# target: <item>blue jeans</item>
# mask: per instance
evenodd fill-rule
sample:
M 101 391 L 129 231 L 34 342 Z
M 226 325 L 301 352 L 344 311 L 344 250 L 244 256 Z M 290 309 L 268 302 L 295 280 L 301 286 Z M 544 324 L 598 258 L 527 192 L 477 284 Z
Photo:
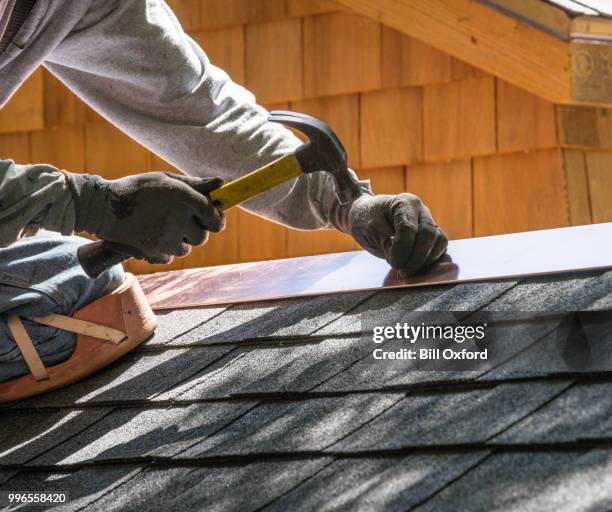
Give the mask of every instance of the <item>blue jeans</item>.
M 6 314 L 24 316 L 42 316 L 54 313 L 69 315 L 119 286 L 124 278 L 122 267 L 118 265 L 97 279 L 91 279 L 83 271 L 77 261 L 76 254 L 78 247 L 90 241 L 75 236 L 67 237 L 47 232 L 33 237 L 23 239 L 6 248 L 0 249 L 0 382 L 29 372 L 6 324 Z M 46 366 L 57 364 L 69 358 L 75 348 L 76 338 L 75 334 L 27 321 L 23 323 Z

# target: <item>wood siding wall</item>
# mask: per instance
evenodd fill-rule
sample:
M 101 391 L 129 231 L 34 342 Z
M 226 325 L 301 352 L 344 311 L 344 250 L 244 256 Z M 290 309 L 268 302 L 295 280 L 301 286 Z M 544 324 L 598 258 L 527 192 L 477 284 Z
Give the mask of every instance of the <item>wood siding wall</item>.
M 342 9 L 328 0 L 175 0 L 170 3 L 187 32 L 202 46 L 213 62 L 226 70 L 235 81 L 248 87 L 267 108 L 287 108 L 323 118 L 333 127 L 348 148 L 351 166 L 363 177 L 371 179 L 375 193 L 414 192 L 423 198 L 452 239 L 612 220 L 612 110 L 556 106 L 393 30 Z M 93 172 L 111 178 L 146 170 L 168 170 L 170 166 L 104 121 L 44 70 L 37 70 L 0 112 L 0 156 L 22 162 L 47 162 L 69 170 Z M 357 249 L 352 239 L 334 232 L 305 232 L 290 230 L 241 211 L 230 211 L 226 231 L 171 267 L 181 268 Z M 135 272 L 148 272 L 160 268 L 133 261 L 128 266 Z

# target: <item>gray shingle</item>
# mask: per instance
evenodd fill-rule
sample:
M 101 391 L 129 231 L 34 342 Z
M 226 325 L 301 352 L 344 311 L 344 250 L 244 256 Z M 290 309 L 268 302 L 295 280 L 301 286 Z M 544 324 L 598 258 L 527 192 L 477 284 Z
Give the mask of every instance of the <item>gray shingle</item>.
M 45 472 L 37 471 L 31 472 L 21 471 L 6 482 L 0 485 L 0 491 L 13 491 L 17 490 L 42 491 L 54 493 L 68 492 L 68 500 L 65 505 L 52 509 L 64 512 L 80 510 L 84 507 L 91 507 L 87 510 L 104 510 L 97 505 L 96 500 L 103 496 L 140 473 L 141 467 L 134 465 L 123 465 L 125 466 L 104 467 L 67 471 L 60 470 Z M 25 507 L 18 510 L 44 510 L 50 507 Z
M 448 483 L 479 462 L 488 452 L 483 451 L 468 454 L 412 456 L 400 458 L 354 459 L 336 461 L 308 480 L 294 490 L 264 509 L 264 511 L 310 510 L 315 511 L 362 511 L 367 512 L 375 510 L 396 511 L 404 511 L 432 495 Z
M 257 402 L 236 401 L 231 403 L 222 403 L 218 402 L 197 404 L 187 407 L 160 409 L 123 408 L 115 410 L 109 415 L 82 433 L 32 461 L 34 465 L 71 464 L 95 461 L 153 456 L 172 456 L 221 429 L 257 404 Z
M 496 511 L 511 512 L 586 511 L 607 511 L 612 509 L 612 452 L 602 450 L 585 453 L 579 452 L 561 453 L 514 453 L 494 455 L 440 492 L 415 510 L 421 512 L 468 510 L 474 512 L 489 512 Z
M 75 436 L 101 419 L 110 412 L 111 408 L 97 408 L 89 410 L 60 410 L 53 412 L 46 411 L 34 412 L 17 412 L 5 411 L 2 415 L 2 434 L 0 438 L 0 464 L 9 465 L 24 464 L 57 445 Z
M 241 348 L 231 352 L 200 375 L 195 377 L 187 384 L 160 395 L 159 399 L 177 399 L 181 400 L 217 397 L 246 393 L 299 392 L 311 389 L 321 382 L 340 372 L 361 357 L 365 348 L 364 343 L 357 339 L 330 339 L 303 345 L 291 344 L 280 344 L 274 347 L 266 347 Z
M 553 401 L 515 425 L 507 431 L 494 438 L 493 442 L 508 443 L 561 442 L 571 442 L 579 439 L 598 438 L 612 438 L 612 383 L 590 384 L 575 385 Z
M 195 344 L 228 343 L 264 337 L 295 336 L 306 336 L 339 317 L 374 293 L 372 292 L 346 293 L 345 294 L 282 300 L 232 306 L 227 311 L 172 341 L 171 344 Z
M 496 300 L 487 305 L 485 309 L 489 310 L 512 311 L 546 311 L 551 312 L 576 311 L 590 309 L 594 304 L 609 300 L 612 293 L 612 272 L 602 273 L 601 271 L 572 274 L 554 275 L 526 279 Z
M 13 408 L 67 405 L 107 401 L 148 399 L 181 383 L 226 353 L 229 349 L 216 347 L 165 350 L 159 353 L 149 353 L 141 351 L 133 352 L 95 375 L 77 384 L 53 392 L 16 403 Z
M 219 455 L 301 451 L 319 451 L 339 440 L 383 412 L 401 399 L 402 394 L 370 394 L 341 397 L 313 399 L 293 402 L 265 402 L 240 418 L 227 428 L 180 454 L 179 457 L 197 457 Z
M 330 463 L 332 459 L 323 458 L 314 460 L 286 461 L 253 463 L 242 466 L 196 468 L 156 469 L 147 470 L 97 503 L 95 509 L 104 511 L 127 510 L 165 511 L 170 510 L 204 510 L 208 512 L 223 511 L 254 511 L 293 488 Z
M 496 338 L 485 346 L 489 349 L 488 360 L 479 362 L 467 362 L 462 366 L 459 362 L 439 360 L 424 363 L 418 360 L 387 360 L 375 359 L 372 354 L 373 350 L 379 348 L 390 351 L 397 351 L 407 347 L 405 340 L 394 340 L 378 345 L 369 340 L 362 340 L 362 356 L 359 361 L 331 379 L 317 387 L 315 391 L 329 391 L 370 389 L 368 390 L 428 383 L 438 383 L 444 381 L 471 381 L 499 366 L 503 366 L 505 362 L 535 342 L 554 327 L 555 322 L 532 322 L 528 320 L 523 322 L 514 322 L 508 325 L 502 323 L 495 327 Z M 464 342 L 460 348 L 478 349 L 473 343 Z M 450 343 L 437 345 L 440 349 L 454 346 Z M 391 324 L 400 319 L 393 318 Z M 417 344 L 416 348 L 421 348 L 423 344 Z
M 204 308 L 181 309 L 170 311 L 156 312 L 158 326 L 152 338 L 146 342 L 146 346 L 164 345 L 169 343 L 176 338 L 202 324 L 226 310 L 226 307 L 208 307 Z
M 572 318 L 568 317 L 560 322 L 556 321 L 552 323 L 556 328 L 537 343 L 530 346 L 525 350 L 488 373 L 484 378 L 491 379 L 501 379 L 542 376 L 567 373 L 577 373 L 602 372 L 612 371 L 612 315 L 607 313 L 599 319 L 604 322 L 594 322 L 582 323 L 572 326 Z M 570 335 L 571 328 L 579 330 Z
M 512 384 L 499 385 L 491 389 L 417 396 L 409 395 L 377 418 L 331 447 L 333 451 L 357 451 L 377 449 L 395 449 L 419 445 L 436 445 L 483 442 L 527 415 L 568 387 L 570 382 L 562 383 Z

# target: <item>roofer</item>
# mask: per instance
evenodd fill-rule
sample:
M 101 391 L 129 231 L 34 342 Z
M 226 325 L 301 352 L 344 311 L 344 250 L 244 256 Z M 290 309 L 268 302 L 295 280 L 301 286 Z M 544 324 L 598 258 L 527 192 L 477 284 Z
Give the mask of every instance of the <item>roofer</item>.
M 82 231 L 141 249 L 147 262 L 170 262 L 173 256 L 185 256 L 193 246 L 205 243 L 208 233 L 223 230 L 224 216 L 205 195 L 222 184 L 294 151 L 301 143 L 288 129 L 267 121 L 268 113 L 257 104 L 253 95 L 233 82 L 224 71 L 212 65 L 201 48 L 185 34 L 168 6 L 161 0 L 0 0 L 0 105 L 4 103 L 37 67 L 42 65 L 95 110 L 134 139 L 186 173 L 188 177 L 150 171 L 116 180 L 63 171 L 47 164 L 15 164 L 8 155 L 0 155 L 0 291 L 0 382 L 29 372 L 7 322 L 7 316 L 38 317 L 50 314 L 73 315 L 76 311 L 120 286 L 125 277 L 119 265 L 96 280 L 88 278 L 77 263 L 76 248 L 88 241 L 69 235 Z M 410 273 L 436 261 L 446 251 L 447 239 L 421 201 L 413 194 L 373 195 L 368 181 L 361 181 L 362 195 L 351 204 L 339 205 L 330 176 L 313 172 L 271 190 L 245 203 L 245 209 L 292 228 L 311 230 L 331 227 L 349 234 L 369 252 L 388 261 L 392 267 Z M 26 320 L 22 321 L 45 366 L 55 365 L 69 358 L 76 347 L 74 333 Z M 58 233 L 35 235 L 41 229 Z

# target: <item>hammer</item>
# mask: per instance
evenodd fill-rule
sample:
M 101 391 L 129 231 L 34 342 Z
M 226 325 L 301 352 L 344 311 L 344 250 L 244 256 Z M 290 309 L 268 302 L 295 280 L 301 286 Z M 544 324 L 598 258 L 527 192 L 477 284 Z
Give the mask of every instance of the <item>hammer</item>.
M 286 125 L 295 128 L 307 136 L 308 140 L 298 147 L 295 153 L 285 156 L 263 167 L 222 186 L 208 195 L 218 208 L 225 211 L 267 190 L 301 175 L 319 171 L 327 171 L 333 178 L 336 196 L 342 205 L 357 198 L 360 194 L 360 185 L 356 178 L 348 171 L 346 151 L 337 137 L 325 123 L 308 115 L 286 111 L 272 111 L 269 117 L 269 121 Z M 102 240 L 81 246 L 78 250 L 78 259 L 86 274 L 92 278 L 96 278 L 115 265 L 133 257 L 143 257 L 140 251 L 126 245 Z

